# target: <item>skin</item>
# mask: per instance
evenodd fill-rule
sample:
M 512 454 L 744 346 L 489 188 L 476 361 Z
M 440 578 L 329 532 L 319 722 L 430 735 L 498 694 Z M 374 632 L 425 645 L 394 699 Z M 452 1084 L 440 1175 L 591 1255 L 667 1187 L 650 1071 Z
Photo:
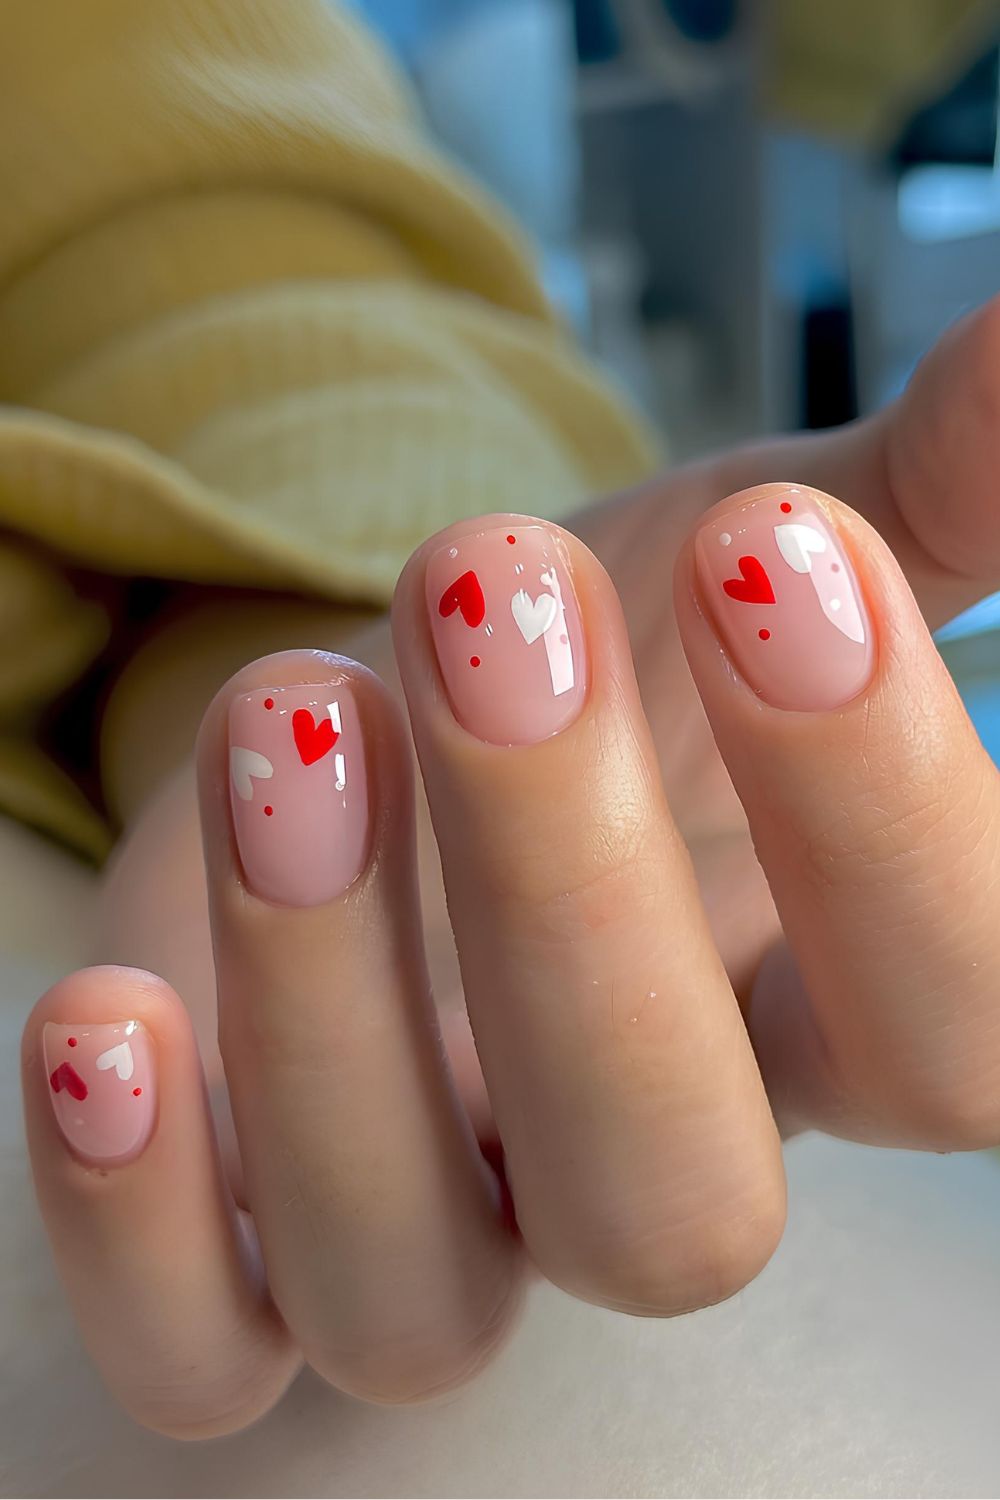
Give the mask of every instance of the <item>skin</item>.
M 304 1358 L 338 1388 L 380 1402 L 424 1399 L 471 1377 L 500 1345 L 517 1311 L 528 1266 L 584 1299 L 639 1315 L 674 1315 L 730 1295 L 760 1271 L 780 1239 L 785 1211 L 779 1137 L 816 1126 L 859 1140 L 937 1150 L 974 1149 L 1000 1140 L 999 938 L 1000 789 L 927 632 L 1000 584 L 1000 511 L 996 499 L 1000 304 L 994 302 L 947 335 L 894 408 L 841 433 L 762 445 L 675 473 L 581 515 L 565 538 L 591 641 L 593 684 L 581 719 L 544 745 L 499 754 L 456 726 L 437 678 L 421 594 L 428 543 L 403 571 L 394 606 L 395 660 L 383 625 L 352 641 L 354 662 L 292 650 L 240 670 L 207 707 L 196 756 L 212 921 L 207 920 L 192 772 L 184 768 L 155 788 L 133 773 L 119 794 L 133 818 L 105 887 L 98 950 L 155 973 L 103 968 L 71 975 L 41 999 L 25 1031 L 24 1076 L 32 1157 L 42 1209 L 83 1336 L 110 1386 L 137 1420 L 182 1438 L 237 1430 L 274 1403 Z M 730 668 L 700 604 L 692 563 L 691 529 L 736 490 L 782 480 L 815 487 L 860 577 L 880 643 L 874 678 L 858 699 L 830 714 L 770 710 Z M 316 680 L 349 683 L 370 708 L 381 797 L 370 865 L 341 901 L 293 912 L 255 901 L 243 883 L 224 798 L 224 716 L 234 691 Z M 136 1018 L 152 1032 L 161 1061 L 161 1116 L 151 1145 L 129 1166 L 98 1173 L 72 1160 L 55 1128 L 38 1055 L 41 1023 Z M 118 761 L 134 769 L 161 713 L 181 746 L 204 708 L 204 691 L 157 673 L 155 697 L 139 661 L 117 711 Z M 336 644 L 329 619 L 234 606 L 199 668 L 219 681 L 256 651 L 307 639 Z M 225 1069 L 245 1180 L 222 1111 L 222 1163 L 201 1100 L 190 1011 L 215 1093 Z M 111 1284 L 133 1313 L 120 1333 L 99 1315 Z M 427 802 L 413 802 L 409 732 L 399 706 L 400 677 Z

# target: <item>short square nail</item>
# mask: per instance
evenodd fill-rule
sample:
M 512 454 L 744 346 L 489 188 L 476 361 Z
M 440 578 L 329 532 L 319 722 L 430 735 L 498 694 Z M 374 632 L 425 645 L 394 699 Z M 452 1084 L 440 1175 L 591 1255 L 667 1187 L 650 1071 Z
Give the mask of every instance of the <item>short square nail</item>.
M 545 525 L 522 523 L 470 533 L 439 549 L 429 558 L 426 575 L 426 596 L 436 654 L 453 711 L 460 725 L 477 737 L 495 745 L 529 745 L 556 735 L 577 717 L 586 698 L 588 669 L 583 623 L 562 541 Z
M 342 894 L 364 869 L 369 845 L 370 814 L 363 734 L 355 696 L 348 686 L 321 684 L 256 689 L 234 698 L 229 715 L 231 805 L 237 844 L 248 886 L 257 895 L 280 906 L 307 907 L 322 904 Z
M 875 647 L 871 618 L 851 562 L 835 530 L 808 489 L 776 486 L 751 492 L 701 527 L 695 538 L 695 557 L 700 592 L 723 646 L 748 685 L 768 704 L 783 709 L 816 712 L 839 708 L 863 691 L 874 673 Z
M 43 1057 L 54 1114 L 60 1130 L 75 1155 L 87 1163 L 97 1165 L 124 1164 L 135 1159 L 149 1142 L 156 1116 L 155 1051 L 148 1031 L 136 1020 L 118 1022 L 77 1024 L 46 1023 L 42 1033 Z

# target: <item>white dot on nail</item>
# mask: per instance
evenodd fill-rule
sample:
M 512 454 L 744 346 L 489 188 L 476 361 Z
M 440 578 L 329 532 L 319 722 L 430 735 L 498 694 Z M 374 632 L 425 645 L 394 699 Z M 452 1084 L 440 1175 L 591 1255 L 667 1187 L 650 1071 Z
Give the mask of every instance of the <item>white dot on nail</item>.
M 728 546 L 732 543 L 732 538 L 731 534 L 727 532 L 720 533 L 719 540 L 722 546 Z
M 832 598 L 830 601 L 830 608 L 835 611 L 839 610 L 841 607 L 841 600 L 838 598 Z
M 455 546 L 449 549 L 449 555 L 453 558 L 458 557 L 458 550 Z

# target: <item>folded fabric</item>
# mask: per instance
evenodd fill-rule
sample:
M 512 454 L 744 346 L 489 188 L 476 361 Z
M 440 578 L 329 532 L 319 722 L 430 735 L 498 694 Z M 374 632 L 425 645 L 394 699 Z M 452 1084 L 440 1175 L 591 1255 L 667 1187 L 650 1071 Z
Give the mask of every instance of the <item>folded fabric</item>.
M 110 625 L 68 582 L 72 564 L 110 574 L 306 590 L 333 599 L 385 602 L 405 556 L 427 533 L 460 515 L 501 508 L 558 514 L 591 495 L 633 482 L 653 466 L 655 445 L 552 319 L 519 236 L 479 190 L 436 155 L 422 134 L 408 90 L 357 23 L 320 0 L 46 0 L 45 5 L 2 4 L 6 84 L 0 100 L 0 504 L 3 641 L 0 654 L 0 807 L 99 856 L 109 836 L 74 787 L 42 760 L 31 736 L 39 712 L 99 651 Z

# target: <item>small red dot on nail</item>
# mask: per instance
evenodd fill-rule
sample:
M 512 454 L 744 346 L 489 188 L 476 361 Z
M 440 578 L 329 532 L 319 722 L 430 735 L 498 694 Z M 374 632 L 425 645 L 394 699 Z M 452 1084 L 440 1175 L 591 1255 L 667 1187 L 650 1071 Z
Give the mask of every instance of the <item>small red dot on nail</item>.
M 506 539 L 508 544 L 513 545 L 516 543 L 516 537 L 512 534 L 508 534 Z
M 765 628 L 761 628 L 758 633 L 761 640 L 764 641 L 769 640 L 771 632 Z
M 832 564 L 832 572 L 840 572 L 840 565 L 836 562 Z
M 142 1091 L 141 1087 L 137 1087 L 132 1090 L 134 1096 L 137 1097 L 141 1096 Z
M 470 665 L 474 668 L 478 668 L 481 664 L 481 658 L 475 655 L 470 658 Z
M 274 707 L 274 700 L 272 697 L 268 697 L 264 702 L 264 708 L 271 711 Z
M 269 817 L 273 815 L 273 807 L 270 805 L 266 805 L 263 810 L 265 815 Z
M 68 1046 L 72 1047 L 77 1046 L 78 1042 L 77 1037 L 71 1037 L 67 1039 Z
M 792 509 L 792 504 L 786 501 L 781 503 L 780 508 L 782 512 L 786 513 L 790 513 Z

